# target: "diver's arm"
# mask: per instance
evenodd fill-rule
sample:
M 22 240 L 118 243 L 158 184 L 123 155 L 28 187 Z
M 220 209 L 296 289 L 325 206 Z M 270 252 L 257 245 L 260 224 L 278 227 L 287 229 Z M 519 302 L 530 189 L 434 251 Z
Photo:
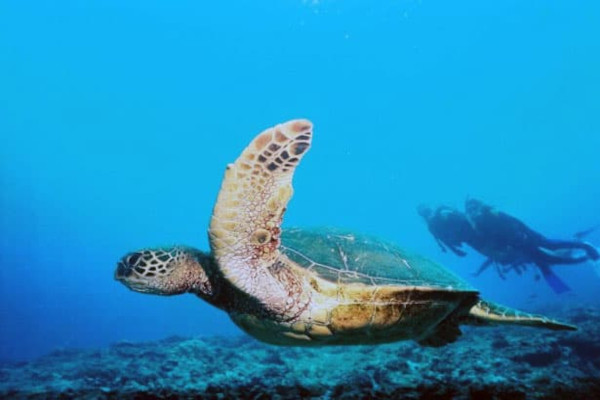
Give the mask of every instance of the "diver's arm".
M 446 247 L 444 245 L 443 241 L 442 241 L 438 238 L 434 236 L 439 246 L 442 251 L 443 252 L 447 252 Z
M 442 242 L 440 244 L 440 246 L 449 248 L 454 254 L 460 257 L 463 257 L 467 255 L 467 253 L 461 249 L 456 246 L 443 241 L 443 240 L 438 239 L 438 242 Z M 445 248 L 444 251 L 446 251 Z
M 464 257 L 468 254 L 465 251 L 459 248 L 453 246 L 449 246 L 449 247 L 454 254 L 460 257 Z
M 490 258 L 488 258 L 488 259 L 484 261 L 476 272 L 472 273 L 473 276 L 476 277 L 478 276 L 486 269 L 492 264 L 493 260 Z

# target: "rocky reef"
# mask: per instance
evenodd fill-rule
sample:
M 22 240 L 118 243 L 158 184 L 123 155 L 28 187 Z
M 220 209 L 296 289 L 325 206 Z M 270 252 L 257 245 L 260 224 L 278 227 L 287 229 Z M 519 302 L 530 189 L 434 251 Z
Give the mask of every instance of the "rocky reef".
M 600 399 L 600 310 L 592 308 L 563 309 L 563 319 L 578 325 L 580 329 L 575 332 L 555 332 L 524 328 L 463 328 L 464 334 L 456 343 L 440 348 L 423 348 L 411 342 L 374 346 L 311 348 L 283 348 L 264 345 L 246 336 L 231 337 L 171 338 L 157 342 L 141 343 L 120 342 L 106 349 L 90 350 L 59 350 L 33 361 L 0 366 L 0 398 L 7 399 L 193 399 L 224 399 L 237 398 L 260 399 L 341 398 L 453 399 L 458 398 L 485 399 Z M 551 314 L 558 315 L 555 308 Z

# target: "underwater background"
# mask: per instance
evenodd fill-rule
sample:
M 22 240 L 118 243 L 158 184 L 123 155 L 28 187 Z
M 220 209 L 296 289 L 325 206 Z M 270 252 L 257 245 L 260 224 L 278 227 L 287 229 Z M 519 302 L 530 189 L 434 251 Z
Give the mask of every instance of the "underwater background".
M 97 348 L 121 341 L 159 340 L 174 335 L 185 337 L 233 336 L 242 335 L 225 314 L 191 295 L 170 297 L 144 296 L 130 291 L 112 279 L 116 261 L 126 252 L 148 246 L 184 244 L 208 250 L 207 225 L 226 164 L 232 162 L 257 133 L 277 123 L 300 117 L 314 122 L 314 146 L 297 171 L 294 182 L 295 193 L 285 217 L 284 226 L 338 226 L 383 237 L 440 262 L 479 289 L 486 298 L 526 310 L 600 306 L 600 279 L 593 265 L 558 266 L 553 269 L 573 289 L 557 296 L 530 270 L 523 276 L 511 274 L 503 281 L 491 269 L 477 279 L 470 275 L 484 259 L 473 251 L 464 260 L 440 250 L 415 209 L 422 202 L 461 207 L 468 196 L 479 198 L 517 217 L 548 236 L 565 239 L 600 222 L 600 3 L 593 1 L 299 1 L 96 1 L 27 2 L 0 0 L 0 361 L 26 361 L 59 348 Z M 600 246 L 600 230 L 585 239 Z

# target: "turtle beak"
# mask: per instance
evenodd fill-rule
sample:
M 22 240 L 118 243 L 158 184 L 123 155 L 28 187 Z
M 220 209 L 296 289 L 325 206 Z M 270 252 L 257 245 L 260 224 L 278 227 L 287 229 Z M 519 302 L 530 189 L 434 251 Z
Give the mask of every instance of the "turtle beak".
M 119 282 L 123 284 L 130 289 L 137 292 L 145 293 L 149 293 L 153 292 L 149 289 L 147 282 L 140 280 L 134 272 L 133 267 L 129 264 L 120 260 L 117 265 L 114 275 L 114 279 Z
M 120 260 L 117 265 L 114 276 L 115 280 L 120 281 L 124 280 L 132 274 L 132 270 L 131 266 L 121 261 Z

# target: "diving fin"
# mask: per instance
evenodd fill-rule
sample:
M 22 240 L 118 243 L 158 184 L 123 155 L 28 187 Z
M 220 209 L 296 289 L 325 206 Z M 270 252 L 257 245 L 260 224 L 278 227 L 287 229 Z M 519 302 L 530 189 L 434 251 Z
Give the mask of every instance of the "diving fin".
M 599 224 L 592 227 L 582 231 L 578 232 L 573 235 L 576 239 L 581 240 L 585 237 L 592 233 L 600 227 L 600 224 Z
M 567 284 L 551 270 L 549 266 L 539 266 L 540 269 L 545 280 L 555 293 L 560 294 L 571 290 Z

